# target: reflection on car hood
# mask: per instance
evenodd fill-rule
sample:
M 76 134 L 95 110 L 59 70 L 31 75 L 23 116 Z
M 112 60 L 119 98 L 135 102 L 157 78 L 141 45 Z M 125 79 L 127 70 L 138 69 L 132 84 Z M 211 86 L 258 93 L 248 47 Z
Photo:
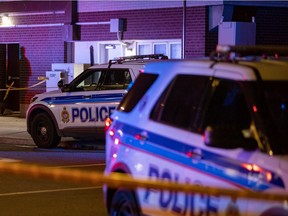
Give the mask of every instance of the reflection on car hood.
M 59 93 L 61 93 L 61 90 L 59 89 L 57 90 L 52 90 L 54 91 L 45 92 L 38 95 L 44 96 L 45 95 L 49 95 Z

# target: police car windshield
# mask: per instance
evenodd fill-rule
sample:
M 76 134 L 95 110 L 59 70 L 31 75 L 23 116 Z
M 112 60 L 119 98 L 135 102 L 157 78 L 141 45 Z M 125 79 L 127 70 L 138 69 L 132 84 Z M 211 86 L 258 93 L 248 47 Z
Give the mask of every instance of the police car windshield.
M 272 147 L 272 150 L 277 154 L 288 154 L 288 113 L 288 81 L 264 81 L 263 84 L 265 103 L 268 108 L 267 113 L 271 118 L 271 120 L 266 120 L 265 124 L 267 129 L 267 133 L 269 134 Z M 267 118 L 267 116 L 262 116 L 262 118 Z

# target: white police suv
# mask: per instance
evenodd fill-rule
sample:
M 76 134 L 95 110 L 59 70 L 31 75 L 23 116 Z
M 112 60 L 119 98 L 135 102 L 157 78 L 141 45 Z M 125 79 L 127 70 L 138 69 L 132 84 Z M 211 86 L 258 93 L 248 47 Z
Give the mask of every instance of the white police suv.
M 277 60 L 259 58 L 239 57 L 241 53 L 255 53 L 261 51 L 261 47 L 219 47 L 217 54 L 225 58 L 218 57 L 207 60 L 190 60 L 170 61 L 147 64 L 144 72 L 139 75 L 134 84 L 107 121 L 111 125 L 107 127 L 106 138 L 106 161 L 105 176 L 114 173 L 123 173 L 135 178 L 160 179 L 164 181 L 257 192 L 264 197 L 266 192 L 288 193 L 288 62 Z M 121 188 L 110 188 L 106 184 L 103 188 L 107 208 L 110 215 L 190 215 L 240 215 L 281 216 L 288 215 L 288 209 L 287 200 L 274 202 L 260 199 L 246 199 L 239 197 L 208 195 L 193 193 L 184 193 L 146 188 L 136 188 L 132 190 Z M 278 51 L 271 47 L 266 53 L 274 53 L 278 55 Z
M 148 61 L 156 61 L 160 59 L 166 59 L 167 57 L 163 55 L 142 55 L 138 56 L 122 57 L 118 59 L 109 61 L 109 64 L 97 65 L 91 67 L 83 72 L 70 83 L 65 85 L 59 81 L 58 85 L 60 89 L 56 91 L 52 91 L 34 96 L 26 114 L 27 124 L 27 130 L 31 135 L 35 143 L 38 147 L 47 148 L 56 147 L 59 143 L 62 137 L 73 137 L 78 138 L 85 137 L 104 138 L 104 120 L 111 115 L 122 98 L 131 82 L 135 79 Z

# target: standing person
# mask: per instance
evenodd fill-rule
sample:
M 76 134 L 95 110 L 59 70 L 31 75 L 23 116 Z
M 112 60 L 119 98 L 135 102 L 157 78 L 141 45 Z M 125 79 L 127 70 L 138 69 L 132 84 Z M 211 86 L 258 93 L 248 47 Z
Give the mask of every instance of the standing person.
M 27 103 L 29 105 L 30 97 L 28 93 L 29 90 L 28 90 L 30 78 L 32 74 L 32 70 L 31 67 L 30 62 L 26 55 L 26 48 L 22 46 L 20 49 L 20 57 L 19 61 L 20 73 L 20 77 L 21 83 L 20 81 L 20 86 L 23 90 L 20 91 L 20 107 L 22 103 L 23 107 L 25 107 Z M 31 93 L 30 94 L 31 96 Z M 21 111 L 21 108 L 20 109 Z

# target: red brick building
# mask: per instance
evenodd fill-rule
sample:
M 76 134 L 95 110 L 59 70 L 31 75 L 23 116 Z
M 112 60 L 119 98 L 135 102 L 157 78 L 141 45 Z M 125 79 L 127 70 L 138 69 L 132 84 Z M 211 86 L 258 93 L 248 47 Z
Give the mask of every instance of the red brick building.
M 149 52 L 158 52 L 164 49 L 170 57 L 183 57 L 187 59 L 202 56 L 207 56 L 215 47 L 218 41 L 218 22 L 223 21 L 250 22 L 253 16 L 256 21 L 256 44 L 287 45 L 288 29 L 288 7 L 286 2 L 266 2 L 258 1 L 254 2 L 218 1 L 188 1 L 38 1 L 9 1 L 0 3 L 0 17 L 9 16 L 10 24 L 0 23 L 0 89 L 5 89 L 9 77 L 15 78 L 15 87 L 24 87 L 31 86 L 39 82 L 38 78 L 45 76 L 45 72 L 51 70 L 52 63 L 82 63 L 89 64 L 92 59 L 89 59 L 90 49 L 93 44 L 95 63 L 101 63 L 107 60 L 106 45 L 120 46 L 121 53 L 115 52 L 107 56 L 138 54 Z M 45 82 L 37 87 L 26 90 L 11 92 L 9 99 L 13 110 L 20 110 L 23 116 L 31 98 L 35 93 L 45 92 Z M 123 19 L 126 24 L 124 30 L 118 37 L 116 32 L 111 31 L 111 19 Z M 4 97 L 4 91 L 0 91 L 0 99 Z M 124 46 L 122 42 L 130 43 L 129 47 Z

